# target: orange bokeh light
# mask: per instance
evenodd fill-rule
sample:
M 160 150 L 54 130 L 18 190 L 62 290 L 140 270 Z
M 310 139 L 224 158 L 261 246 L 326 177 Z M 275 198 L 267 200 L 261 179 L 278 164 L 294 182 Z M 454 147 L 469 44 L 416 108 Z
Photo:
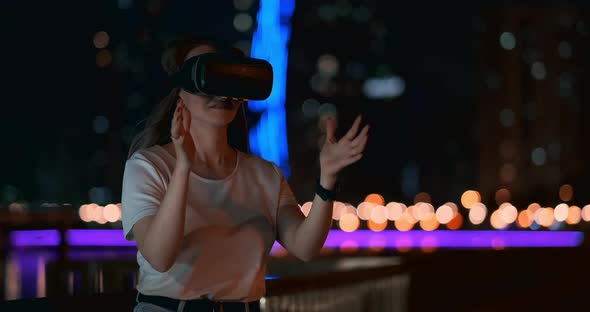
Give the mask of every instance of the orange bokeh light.
M 353 232 L 357 230 L 359 228 L 360 224 L 359 218 L 355 215 L 350 213 L 345 213 L 347 214 L 342 215 L 339 221 L 339 226 L 343 231 L 348 232 Z
M 368 220 L 367 225 L 370 230 L 374 232 L 380 232 L 386 229 L 388 224 L 387 218 L 384 223 L 378 223 L 372 220 Z
M 517 226 L 524 229 L 530 227 L 534 221 L 532 212 L 528 210 L 523 210 L 519 212 L 519 213 L 517 221 Z
M 481 202 L 481 196 L 479 192 L 472 190 L 468 190 L 463 193 L 461 197 L 461 203 L 465 208 L 469 209 L 475 204 L 479 202 Z
M 570 207 L 569 208 L 569 212 L 567 217 L 565 221 L 566 221 L 567 224 L 578 224 L 581 220 L 581 209 L 577 206 L 572 206 Z
M 436 218 L 434 214 L 433 214 L 428 218 L 420 221 L 420 226 L 423 230 L 428 231 L 432 231 L 436 230 L 439 226 L 440 225 Z
M 373 203 L 377 205 L 385 205 L 385 201 L 383 196 L 379 194 L 373 193 L 375 194 L 371 194 L 367 195 L 364 201 L 366 202 Z
M 416 204 L 420 202 L 428 203 L 432 203 L 431 198 L 430 194 L 429 194 L 425 192 L 421 192 L 417 194 L 416 194 L 414 198 L 414 204 Z
M 566 202 L 572 200 L 574 193 L 573 187 L 571 185 L 567 184 L 563 185 L 562 185 L 559 190 L 559 196 L 562 201 Z
M 393 222 L 396 229 L 403 232 L 408 231 L 412 229 L 414 225 L 414 223 L 408 222 L 406 218 L 401 218 Z
M 502 188 L 495 193 L 495 200 L 498 205 L 502 204 L 500 203 L 509 202 L 511 199 L 511 194 L 509 190 L 504 188 Z
M 451 230 L 457 230 L 461 227 L 463 222 L 463 218 L 461 214 L 457 214 L 450 222 L 446 224 L 447 228 Z

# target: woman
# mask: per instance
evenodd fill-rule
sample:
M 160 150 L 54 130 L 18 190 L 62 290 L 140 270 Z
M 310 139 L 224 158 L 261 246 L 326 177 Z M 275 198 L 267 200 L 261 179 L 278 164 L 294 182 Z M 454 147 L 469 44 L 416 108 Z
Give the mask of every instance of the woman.
M 174 88 L 150 117 L 145 129 L 134 141 L 125 165 L 122 190 L 123 226 L 126 240 L 136 240 L 138 248 L 137 260 L 140 270 L 136 311 L 258 311 L 258 300 L 265 294 L 265 276 L 267 255 L 276 239 L 293 255 L 305 261 L 312 259 L 322 248 L 331 225 L 333 199 L 316 195 L 307 219 L 302 213 L 281 170 L 273 163 L 239 150 L 236 145 L 227 139 L 242 102 L 236 100 L 195 94 Z M 333 119 L 326 122 L 326 139 L 320 154 L 321 173 L 318 181 L 323 190 L 333 190 L 340 169 L 361 159 L 368 135 L 368 125 L 359 132 L 360 115 L 342 140 L 334 139 L 335 125 Z M 222 51 L 225 47 L 212 41 L 192 39 L 176 41 L 163 55 L 163 64 L 169 75 L 174 74 L 186 59 L 205 53 Z

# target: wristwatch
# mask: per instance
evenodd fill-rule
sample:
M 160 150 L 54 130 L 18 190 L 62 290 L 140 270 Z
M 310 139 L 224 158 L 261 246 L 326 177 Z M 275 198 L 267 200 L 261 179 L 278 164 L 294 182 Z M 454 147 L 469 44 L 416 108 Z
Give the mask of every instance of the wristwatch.
M 330 200 L 334 200 L 340 189 L 340 184 L 339 186 L 338 182 L 333 190 L 328 190 L 323 187 L 320 182 L 319 176 L 316 180 L 316 194 L 324 201 Z

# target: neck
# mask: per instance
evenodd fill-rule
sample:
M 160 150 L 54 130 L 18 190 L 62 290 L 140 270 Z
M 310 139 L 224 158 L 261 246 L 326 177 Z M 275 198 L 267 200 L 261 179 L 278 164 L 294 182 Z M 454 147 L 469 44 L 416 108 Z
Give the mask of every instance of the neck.
M 194 141 L 196 154 L 194 160 L 212 166 L 221 166 L 233 164 L 233 160 L 235 151 L 233 149 L 229 144 L 227 138 L 228 134 L 227 127 L 215 127 L 204 125 L 198 127 L 198 123 L 192 123 L 190 131 Z

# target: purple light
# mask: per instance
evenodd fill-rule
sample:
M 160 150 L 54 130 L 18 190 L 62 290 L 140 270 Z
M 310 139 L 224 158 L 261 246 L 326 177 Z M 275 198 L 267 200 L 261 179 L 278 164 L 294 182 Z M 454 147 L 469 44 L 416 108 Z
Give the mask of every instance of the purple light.
M 339 230 L 331 230 L 323 247 L 330 248 L 339 248 L 343 246 L 355 246 L 359 248 L 379 247 L 390 248 L 404 247 L 469 248 L 522 247 L 573 247 L 581 245 L 584 239 L 584 232 L 574 231 L 452 231 L 441 230 L 428 232 L 416 230 L 405 232 L 390 230 L 379 232 L 374 232 L 367 230 L 360 230 L 350 233 Z M 67 244 L 71 246 L 136 246 L 135 242 L 125 241 L 122 229 L 75 229 L 66 231 Z M 55 230 L 43 230 L 41 231 L 16 231 L 10 232 L 10 239 L 13 246 L 57 246 L 60 242 L 59 232 Z M 285 251 L 276 241 L 272 248 L 271 254 Z
M 123 248 L 115 247 L 117 248 L 108 248 L 108 245 L 103 248 L 86 248 L 82 247 L 69 249 L 66 254 L 67 259 L 71 261 L 85 261 L 108 260 L 119 260 L 123 259 L 132 260 L 136 259 L 137 253 L 137 249 L 135 246 L 131 246 Z
M 12 231 L 9 233 L 11 245 L 15 247 L 36 246 L 59 246 L 61 240 L 60 233 L 56 230 L 20 230 L 16 231 Z
M 360 230 L 350 233 L 338 230 L 331 230 L 323 247 L 336 248 L 346 245 L 355 245 L 359 248 L 378 247 L 387 247 L 391 248 L 402 247 L 426 247 L 449 248 L 457 247 L 466 248 L 522 247 L 573 247 L 581 245 L 584 239 L 584 233 L 575 231 L 449 231 L 445 230 L 433 231 L 418 231 L 418 230 L 403 232 L 393 230 L 378 232 L 373 232 L 369 230 Z
M 134 246 L 137 244 L 133 241 L 126 241 L 122 230 L 118 229 L 73 229 L 67 231 L 66 236 L 67 242 L 69 246 Z

